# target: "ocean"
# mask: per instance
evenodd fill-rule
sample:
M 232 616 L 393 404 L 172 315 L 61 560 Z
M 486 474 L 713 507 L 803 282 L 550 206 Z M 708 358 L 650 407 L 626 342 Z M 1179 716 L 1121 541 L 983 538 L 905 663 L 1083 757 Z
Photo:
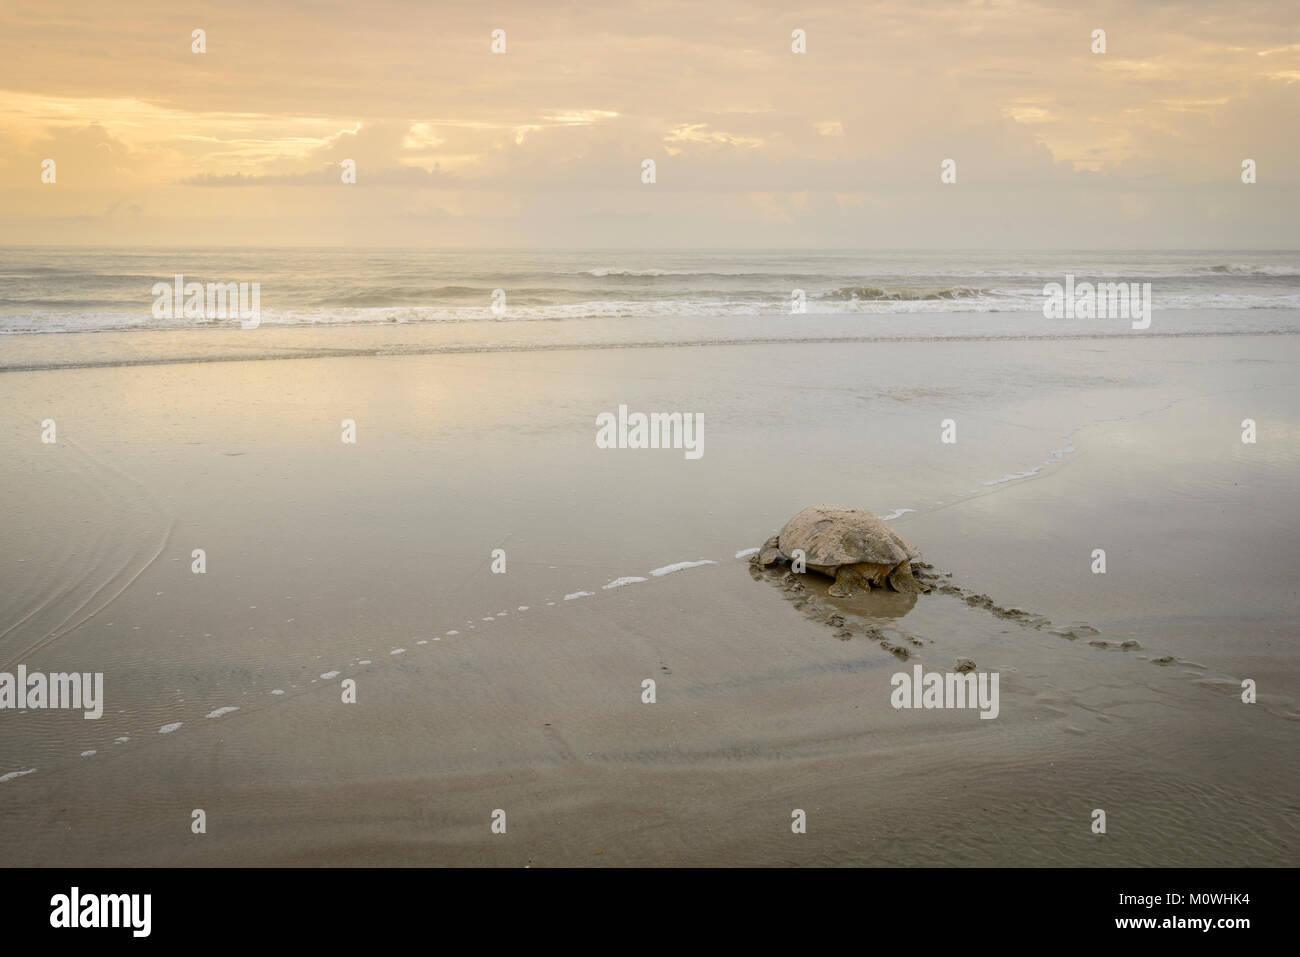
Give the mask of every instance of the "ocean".
M 402 249 L 145 249 L 6 247 L 0 258 L 0 370 L 331 354 L 384 354 L 779 341 L 1089 337 L 1111 335 L 1264 334 L 1300 332 L 1300 253 L 1224 251 L 1114 252 L 646 251 L 449 251 Z M 1121 319 L 1043 317 L 1044 286 L 1073 281 L 1148 284 L 1154 322 L 1140 332 Z M 184 283 L 256 285 L 258 318 L 251 332 L 234 310 L 187 316 L 179 300 L 173 310 L 154 308 L 181 276 Z
M 238 325 L 234 319 L 157 319 L 152 313 L 152 285 L 183 275 L 187 282 L 259 282 L 263 325 L 286 325 L 557 320 L 612 320 L 671 316 L 740 317 L 790 314 L 795 289 L 804 291 L 807 314 L 874 315 L 1023 312 L 1041 310 L 1044 284 L 1072 274 L 1081 281 L 1151 282 L 1155 310 L 1300 310 L 1300 252 L 1106 252 L 828 252 L 472 251 L 308 249 L 135 249 L 10 247 L 0 250 L 0 333 L 21 334 Z M 492 311 L 494 290 L 505 294 L 505 312 Z

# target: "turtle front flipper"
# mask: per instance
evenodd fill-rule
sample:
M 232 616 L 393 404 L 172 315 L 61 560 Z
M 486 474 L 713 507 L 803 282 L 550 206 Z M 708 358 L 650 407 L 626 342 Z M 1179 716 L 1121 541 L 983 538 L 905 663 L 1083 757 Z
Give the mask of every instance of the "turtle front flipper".
M 761 548 L 757 555 L 752 557 L 751 561 L 761 566 L 768 566 L 783 557 L 779 547 L 779 536 L 772 536 Z
M 888 583 L 896 592 L 917 594 L 929 592 L 929 588 L 920 583 L 913 575 L 909 561 L 903 561 L 892 570 L 888 577 Z

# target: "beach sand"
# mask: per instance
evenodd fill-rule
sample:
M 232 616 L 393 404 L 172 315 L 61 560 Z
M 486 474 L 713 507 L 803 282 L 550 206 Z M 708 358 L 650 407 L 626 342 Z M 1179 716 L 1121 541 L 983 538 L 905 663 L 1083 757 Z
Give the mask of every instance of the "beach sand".
M 1297 856 L 1300 512 L 1300 337 L 1276 335 L 1004 341 L 782 343 L 133 365 L 0 373 L 3 521 L 0 670 L 104 672 L 105 716 L 33 710 L 0 714 L 0 848 L 11 865 L 1287 865 Z M 918 548 L 948 587 L 913 600 L 882 594 L 835 600 L 811 576 L 794 592 L 734 555 L 760 544 L 798 510 L 817 501 L 871 508 Z M 1000 676 L 1000 713 L 892 708 L 893 674 L 953 668 L 960 657 Z M 704 453 L 596 448 L 595 415 L 618 409 L 705 413 Z M 43 419 L 57 421 L 57 444 L 40 443 Z M 1258 682 L 1258 702 L 1242 703 L 1242 679 Z M 1257 422 L 1258 443 L 1241 443 L 1244 418 Z M 342 420 L 356 421 L 357 443 L 340 441 Z M 207 833 L 191 833 L 192 810 L 205 810 Z M 193 549 L 206 551 L 206 574 L 191 573 Z M 341 701 L 342 680 L 356 680 L 356 704 Z M 943 420 L 955 421 L 957 443 L 940 442 Z M 1107 834 L 1092 833 L 1094 809 L 1106 811 Z M 791 833 L 794 810 L 806 811 L 807 833 Z M 1106 574 L 1092 573 L 1094 549 L 1106 550 Z M 493 549 L 505 550 L 506 573 L 492 573 Z M 642 703 L 643 680 L 654 679 L 656 703 Z M 491 830 L 495 810 L 506 811 L 506 833 Z

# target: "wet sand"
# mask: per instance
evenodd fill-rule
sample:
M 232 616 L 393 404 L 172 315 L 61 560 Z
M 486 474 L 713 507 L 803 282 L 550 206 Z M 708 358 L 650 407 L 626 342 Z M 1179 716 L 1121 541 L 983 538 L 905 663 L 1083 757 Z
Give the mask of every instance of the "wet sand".
M 1282 865 L 1295 861 L 1300 657 L 1294 572 L 1300 565 L 1297 336 L 777 344 L 314 359 L 10 372 L 0 375 L 3 521 L 0 669 L 104 671 L 107 702 L 102 720 L 53 711 L 0 712 L 0 776 L 32 770 L 0 783 L 0 846 L 7 864 L 978 865 Z M 814 501 L 859 505 L 886 516 L 933 564 L 940 588 L 914 602 L 887 594 L 835 600 L 811 577 L 800 592 L 734 558 Z M 891 708 L 891 675 L 902 670 L 951 670 L 960 657 L 1000 676 L 1000 715 Z M 705 454 L 595 448 L 595 415 L 618 408 L 705 413 Z M 58 443 L 40 444 L 44 418 L 57 420 Z M 1242 679 L 1258 681 L 1258 703 L 1241 703 Z M 1258 443 L 1241 444 L 1242 419 L 1257 421 Z M 358 443 L 340 442 L 341 420 L 356 420 Z M 192 809 L 207 812 L 207 834 L 190 833 Z M 191 574 L 192 549 L 206 550 L 207 574 Z M 702 559 L 713 563 L 656 576 L 651 570 Z M 956 420 L 957 444 L 940 443 L 942 420 Z M 1096 808 L 1107 811 L 1108 834 L 1090 833 Z M 792 810 L 807 812 L 807 834 L 791 833 Z M 1107 550 L 1107 574 L 1090 571 L 1095 548 Z M 339 700 L 346 678 L 356 680 L 356 704 Z M 644 679 L 656 681 L 656 704 L 641 703 Z M 490 570 L 495 548 L 508 556 L 504 575 Z M 506 834 L 490 830 L 494 810 L 506 811 Z

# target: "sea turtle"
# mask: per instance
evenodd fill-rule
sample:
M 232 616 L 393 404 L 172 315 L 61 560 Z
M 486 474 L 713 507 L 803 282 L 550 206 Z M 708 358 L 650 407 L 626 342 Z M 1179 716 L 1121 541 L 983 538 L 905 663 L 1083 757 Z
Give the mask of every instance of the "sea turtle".
M 779 534 L 768 540 L 751 560 L 762 567 L 779 560 L 794 561 L 800 557 L 795 551 L 802 550 L 805 568 L 835 578 L 828 592 L 837 598 L 852 595 L 855 586 L 868 590 L 871 586 L 882 587 L 887 584 L 896 591 L 916 593 L 928 590 L 913 577 L 909 561 L 920 558 L 920 553 L 898 535 L 883 521 L 865 509 L 815 504 L 803 510 L 787 522 Z

